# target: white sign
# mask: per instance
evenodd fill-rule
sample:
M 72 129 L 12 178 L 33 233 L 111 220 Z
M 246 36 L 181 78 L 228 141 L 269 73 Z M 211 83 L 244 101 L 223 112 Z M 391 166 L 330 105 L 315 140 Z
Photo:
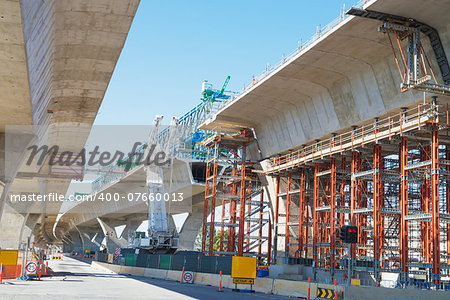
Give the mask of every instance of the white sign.
M 37 263 L 33 261 L 29 261 L 31 262 L 27 262 L 26 266 L 25 270 L 26 268 L 26 274 L 29 275 L 36 275 L 37 271 Z
M 183 283 L 187 283 L 191 284 L 193 283 L 194 275 L 193 277 L 193 272 L 187 271 L 185 271 L 183 275 L 182 282 Z

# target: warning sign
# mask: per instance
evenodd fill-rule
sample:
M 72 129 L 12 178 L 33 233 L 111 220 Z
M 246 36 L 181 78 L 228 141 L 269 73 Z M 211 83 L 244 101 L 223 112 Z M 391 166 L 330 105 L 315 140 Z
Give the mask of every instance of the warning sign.
M 351 285 L 354 286 L 359 286 L 360 284 L 360 279 L 356 279 L 352 278 L 351 281 Z
M 182 281 L 183 283 L 187 283 L 192 284 L 193 282 L 193 277 L 194 279 L 193 273 L 189 271 L 185 271 L 183 275 L 183 279 Z
M 334 291 L 329 289 L 319 288 L 318 286 L 317 291 L 317 297 L 320 298 L 330 299 L 334 299 Z
M 244 278 L 233 278 L 233 283 L 236 284 L 254 284 L 254 279 Z
M 256 269 L 257 263 L 256 257 L 245 257 L 233 256 L 232 259 L 232 268 L 231 277 L 236 278 L 256 278 L 257 273 Z
M 31 261 L 26 264 L 26 274 L 29 275 L 36 275 L 37 267 L 37 263 L 32 261 Z

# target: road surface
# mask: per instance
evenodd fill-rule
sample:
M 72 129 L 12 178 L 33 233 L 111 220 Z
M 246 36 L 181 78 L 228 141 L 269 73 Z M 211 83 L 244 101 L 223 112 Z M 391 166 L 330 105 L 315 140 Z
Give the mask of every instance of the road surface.
M 210 300 L 219 299 L 288 299 L 283 297 L 261 294 L 236 293 L 226 289 L 220 294 L 215 287 L 196 285 L 182 285 L 178 282 L 153 279 L 145 277 L 120 275 L 108 273 L 91 268 L 89 264 L 72 258 L 64 257 L 63 261 L 50 261 L 49 266 L 54 270 L 55 275 L 51 277 L 45 277 L 40 281 L 35 280 L 29 281 L 6 280 L 4 284 L 0 286 L 0 299 L 56 299 L 61 300 L 78 299 L 206 299 Z

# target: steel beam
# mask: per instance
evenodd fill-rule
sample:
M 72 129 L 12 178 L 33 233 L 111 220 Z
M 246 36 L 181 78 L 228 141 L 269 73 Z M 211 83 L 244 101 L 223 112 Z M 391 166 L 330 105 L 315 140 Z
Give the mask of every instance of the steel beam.
M 287 192 L 286 201 L 286 214 L 285 221 L 286 219 L 285 230 L 285 257 L 289 257 L 289 251 L 290 231 L 289 226 L 290 220 L 291 200 L 291 196 L 290 192 L 292 183 L 292 172 L 288 172 L 286 194 Z
M 336 244 L 335 246 L 336 240 L 336 159 L 334 156 L 331 160 L 330 186 L 330 220 L 329 218 L 330 226 L 330 266 L 332 277 L 334 277 L 335 259 L 336 252 Z
M 319 178 L 317 175 L 319 172 L 319 163 L 316 163 L 315 166 L 314 178 L 314 182 L 313 211 L 313 259 L 315 267 L 318 267 L 318 260 L 317 243 L 319 235 L 318 221 L 319 215 L 318 217 L 318 212 L 316 211 L 316 207 L 319 207 Z
M 228 252 L 233 252 L 236 250 L 235 247 L 235 240 L 236 231 L 234 227 L 229 227 L 228 232 Z M 230 201 L 230 222 L 233 223 L 237 223 L 236 216 L 237 201 Z M 238 184 L 237 182 L 233 182 L 232 184 L 231 182 L 231 196 L 233 197 L 237 196 Z M 236 166 L 234 164 L 232 171 L 232 176 L 237 178 L 238 174 L 238 170 Z
M 212 256 L 214 251 L 213 247 L 214 243 L 215 227 L 215 208 L 217 189 L 218 164 L 217 160 L 218 154 L 218 149 L 219 145 L 216 141 L 214 148 L 213 174 L 212 186 L 211 195 L 211 215 L 210 220 L 209 241 L 209 255 Z
M 260 210 L 261 208 L 259 215 L 260 219 L 259 224 L 259 237 L 261 238 L 263 234 L 263 218 L 264 210 L 263 212 L 264 204 L 264 190 L 262 190 L 262 191 L 260 194 Z M 262 253 L 262 242 L 258 247 L 258 254 L 261 255 Z M 271 230 L 269 226 L 269 231 Z
M 352 176 L 358 172 L 358 170 L 359 152 L 354 151 L 352 152 L 351 169 L 352 178 L 351 183 L 351 188 L 350 211 L 350 222 L 352 226 L 357 226 L 355 211 L 356 207 L 357 209 L 358 180 Z M 352 258 L 356 258 L 356 247 L 353 243 L 351 246 L 351 256 Z
M 271 218 L 269 213 L 268 231 L 268 255 L 267 253 L 268 264 L 270 265 L 272 261 L 272 223 Z
M 345 177 L 342 177 L 341 181 L 340 192 L 340 208 L 345 207 L 345 199 L 346 195 L 345 191 L 346 181 Z M 345 213 L 341 212 L 340 213 L 339 215 L 340 219 L 340 226 L 346 225 L 345 224 Z M 342 170 L 346 170 L 346 158 L 344 157 L 342 157 L 342 167 L 341 165 Z
M 373 241 L 374 247 L 373 251 L 374 259 L 374 276 L 378 283 L 381 281 L 381 274 L 379 271 L 380 262 L 381 246 L 381 237 L 380 200 L 380 182 L 381 156 L 381 145 L 375 143 L 374 147 L 373 162 L 373 171 L 374 169 L 373 178 Z
M 203 220 L 202 231 L 202 243 L 201 252 L 203 256 L 206 250 L 206 243 L 207 227 L 206 222 L 207 224 L 208 208 L 208 203 L 210 187 L 210 181 L 211 167 L 209 163 L 207 163 L 206 168 L 206 174 L 205 189 L 204 210 Z M 208 148 L 208 155 L 210 152 L 210 148 Z
M 273 261 L 276 262 L 278 243 L 278 233 L 279 213 L 279 208 L 280 180 L 280 176 L 277 176 L 275 180 L 275 206 L 274 227 L 274 232 L 273 253 Z
M 400 250 L 400 258 L 402 273 L 402 280 L 406 281 L 408 277 L 407 273 L 408 271 L 407 262 L 408 264 L 408 222 L 405 218 L 408 214 L 408 172 L 406 168 L 408 164 L 408 141 L 406 137 L 402 137 L 401 141 L 399 157 L 400 179 L 400 193 L 399 206 L 401 210 L 400 225 L 399 224 L 400 232 L 399 240 Z
M 224 225 L 225 211 L 225 200 L 226 199 L 222 198 L 222 205 L 221 220 L 222 226 L 221 224 L 220 239 L 220 243 L 219 248 L 221 252 L 225 250 L 223 248 L 224 236 L 224 228 L 225 230 L 223 223 Z
M 432 234 L 433 248 L 432 257 L 433 269 L 433 273 L 440 275 L 440 243 L 439 220 L 439 151 L 438 128 L 439 124 L 437 123 L 432 125 L 431 152 L 431 158 L 432 162 L 431 169 L 431 188 L 432 196 L 431 200 L 432 204 Z M 439 283 L 440 279 L 434 279 L 435 283 Z
M 427 222 L 421 222 L 421 234 L 423 254 L 426 263 L 431 263 L 431 225 Z M 426 176 L 422 183 L 420 188 L 421 196 L 421 211 L 426 214 L 431 214 L 430 206 L 431 182 L 428 175 Z M 430 152 L 432 148 L 428 145 L 421 150 L 421 161 L 425 161 L 431 158 Z M 427 173 L 430 174 L 430 168 L 427 168 Z
M 241 177 L 240 192 L 240 207 L 239 216 L 238 249 L 238 256 L 243 256 L 244 251 L 243 247 L 244 241 L 245 217 L 246 203 L 246 147 L 245 146 L 242 151 Z
M 447 241 L 446 242 L 447 260 L 447 264 L 450 264 L 450 223 L 447 223 L 446 228 L 446 237 Z M 446 213 L 450 215 L 450 181 L 446 180 Z M 449 161 L 450 159 L 450 147 L 448 144 L 446 147 L 446 160 Z M 450 173 L 450 164 L 446 164 L 446 171 Z
M 301 258 L 302 256 L 303 251 L 304 235 L 304 216 L 305 212 L 304 211 L 306 206 L 306 210 L 307 208 L 306 197 L 305 193 L 306 183 L 306 171 L 303 167 L 300 171 L 300 186 L 299 211 L 299 215 L 298 232 L 299 230 L 298 239 L 298 251 L 300 255 Z M 308 234 L 306 229 L 306 235 Z

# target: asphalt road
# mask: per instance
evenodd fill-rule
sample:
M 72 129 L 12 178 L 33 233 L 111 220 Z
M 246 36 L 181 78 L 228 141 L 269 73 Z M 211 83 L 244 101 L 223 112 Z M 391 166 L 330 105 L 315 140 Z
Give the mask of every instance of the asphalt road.
M 108 273 L 91 268 L 89 264 L 75 259 L 64 257 L 63 261 L 50 261 L 49 265 L 55 273 L 52 277 L 43 277 L 41 281 L 34 280 L 28 281 L 6 280 L 0 287 L 0 299 L 56 299 L 60 300 L 75 299 L 206 299 L 210 300 L 219 299 L 288 299 L 285 297 L 281 297 L 256 293 L 252 294 L 246 293 L 237 293 L 227 289 L 220 294 L 215 287 L 196 285 L 188 285 L 175 282 L 136 276 L 127 276 Z

